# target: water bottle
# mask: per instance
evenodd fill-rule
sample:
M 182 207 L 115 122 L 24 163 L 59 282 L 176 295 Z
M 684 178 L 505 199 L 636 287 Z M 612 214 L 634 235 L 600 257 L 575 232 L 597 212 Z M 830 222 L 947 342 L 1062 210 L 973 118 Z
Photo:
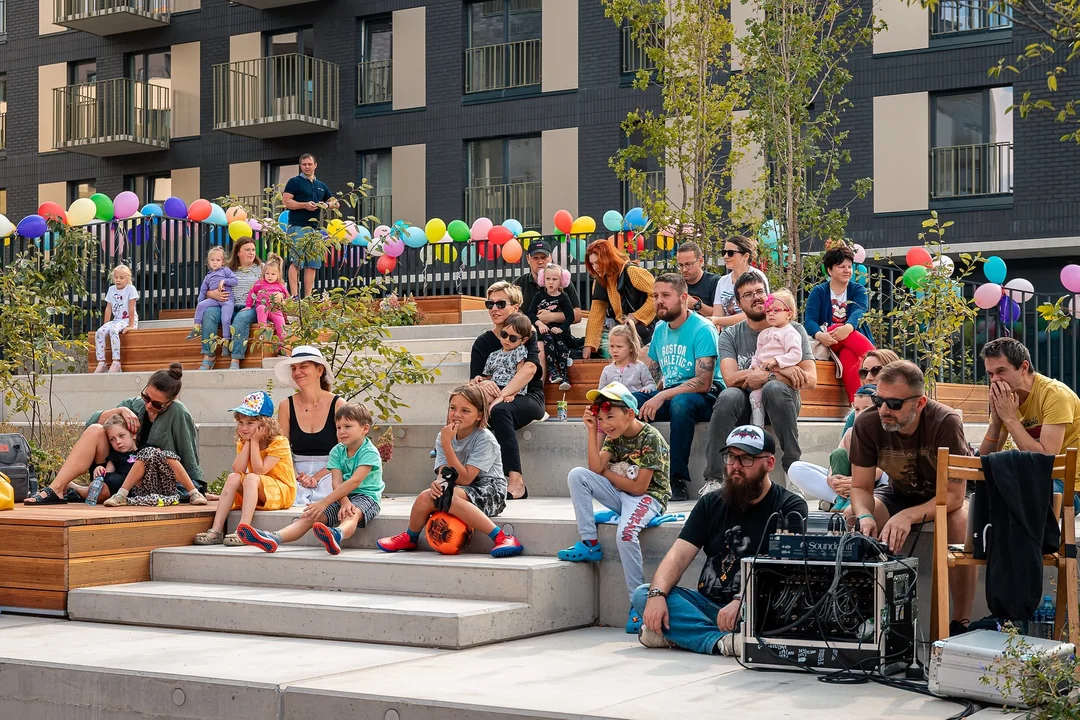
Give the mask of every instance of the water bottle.
M 97 504 L 99 496 L 104 485 L 104 477 L 98 477 L 93 480 L 89 486 L 88 494 L 86 500 L 86 504 L 93 506 Z
M 1038 636 L 1048 639 L 1053 639 L 1056 610 L 1052 596 L 1047 595 L 1043 597 L 1043 601 L 1040 607 L 1040 612 L 1042 616 L 1042 633 Z

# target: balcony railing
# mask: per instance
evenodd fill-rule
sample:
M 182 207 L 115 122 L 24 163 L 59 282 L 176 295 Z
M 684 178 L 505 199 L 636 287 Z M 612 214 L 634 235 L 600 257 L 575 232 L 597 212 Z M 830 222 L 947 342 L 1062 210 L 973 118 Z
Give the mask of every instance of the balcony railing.
M 105 157 L 168 149 L 170 138 L 170 91 L 167 87 L 125 78 L 116 78 L 54 89 L 53 148 L 99 157 Z
M 54 24 L 101 36 L 132 32 L 169 25 L 172 8 L 172 0 L 55 0 L 54 9 Z
M 337 65 L 305 55 L 290 54 L 213 65 L 214 129 L 257 138 L 283 137 L 339 129 L 339 69 Z
M 0 114 L 0 150 L 6 150 L 6 112 Z
M 1009 194 L 1013 192 L 1013 143 L 989 143 L 987 144 L 939 147 L 932 149 L 931 154 L 933 178 L 931 191 L 933 199 L 942 199 Z
M 1005 29 L 1012 27 L 1011 11 L 997 0 L 941 0 L 937 9 L 931 16 L 931 35 L 935 37 L 982 31 Z
M 662 170 L 645 172 L 645 184 L 647 189 L 654 190 L 659 190 L 665 188 L 665 172 Z M 623 182 L 624 194 L 624 201 L 625 205 L 624 210 L 629 210 L 630 208 L 639 207 L 643 204 L 644 198 L 633 193 L 629 183 Z
M 509 43 L 469 48 L 465 50 L 465 94 L 503 90 L 537 85 L 541 84 L 542 44 L 540 38 Z
M 6 36 L 7 32 L 6 21 L 6 14 L 7 0 L 0 0 L 0 36 Z
M 630 26 L 622 26 L 622 74 L 633 74 L 641 70 L 655 70 L 655 62 L 649 58 L 646 50 L 648 46 L 642 45 L 632 32 Z M 652 29 L 650 41 L 650 45 L 654 47 L 659 45 L 660 41 L 656 31 Z
M 380 187 L 376 195 L 360 198 L 357 209 L 356 218 L 362 222 L 365 218 L 372 217 L 376 218 L 379 222 L 370 222 L 365 224 L 376 226 L 382 224 L 391 225 L 394 221 L 392 207 L 392 200 L 391 189 Z
M 498 184 L 499 178 L 474 178 L 472 186 L 465 188 L 465 210 L 470 224 L 480 217 L 487 217 L 497 224 L 509 219 L 516 219 L 526 228 L 538 229 L 542 224 L 541 197 L 541 182 L 520 182 L 508 184 Z
M 387 103 L 392 101 L 392 60 L 381 60 L 359 63 L 357 67 L 357 105 Z

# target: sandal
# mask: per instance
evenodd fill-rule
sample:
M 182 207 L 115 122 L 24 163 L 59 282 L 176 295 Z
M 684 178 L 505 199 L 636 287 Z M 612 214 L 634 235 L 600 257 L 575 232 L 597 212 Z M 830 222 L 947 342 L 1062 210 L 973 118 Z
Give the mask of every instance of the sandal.
M 214 358 L 204 359 L 199 366 L 199 370 L 208 371 L 213 369 L 214 365 Z
M 226 547 L 238 547 L 245 546 L 243 542 L 236 533 L 231 533 L 224 536 L 223 543 Z
M 45 486 L 38 491 L 35 495 L 28 497 L 24 499 L 24 505 L 44 505 L 67 504 L 67 500 L 60 497 L 50 486 Z
M 203 546 L 222 544 L 223 540 L 223 532 L 212 529 L 207 531 L 199 533 L 194 537 L 193 544 Z
M 230 366 L 229 369 L 232 370 L 239 370 L 240 368 L 240 361 L 234 359 L 230 362 Z

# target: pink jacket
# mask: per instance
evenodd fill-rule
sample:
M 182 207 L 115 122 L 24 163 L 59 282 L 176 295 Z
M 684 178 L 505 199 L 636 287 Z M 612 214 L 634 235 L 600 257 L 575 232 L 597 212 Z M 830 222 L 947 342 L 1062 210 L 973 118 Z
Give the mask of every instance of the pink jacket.
M 245 306 L 249 308 L 253 307 L 256 302 L 261 305 L 268 305 L 274 293 L 280 293 L 284 299 L 288 297 L 288 290 L 284 284 L 280 283 L 269 283 L 261 279 L 259 279 L 249 292 L 246 298 Z
M 803 356 L 802 337 L 796 328 L 789 324 L 783 327 L 767 327 L 758 334 L 757 347 L 751 366 L 755 368 L 762 368 L 767 360 L 775 360 L 781 368 L 793 367 L 801 362 Z

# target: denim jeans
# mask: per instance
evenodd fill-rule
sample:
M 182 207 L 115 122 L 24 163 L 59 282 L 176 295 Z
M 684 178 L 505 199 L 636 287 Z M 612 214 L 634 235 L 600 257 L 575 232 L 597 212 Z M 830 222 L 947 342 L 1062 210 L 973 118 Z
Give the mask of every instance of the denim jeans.
M 679 480 L 685 484 L 689 483 L 690 475 L 688 465 L 696 424 L 710 421 L 716 397 L 713 393 L 685 393 L 675 396 L 663 404 L 654 417 L 653 422 L 670 422 L 669 444 L 670 450 L 670 476 L 672 481 Z M 640 407 L 660 391 L 647 393 L 634 392 Z
M 697 591 L 675 586 L 667 599 L 667 604 L 670 627 L 663 630 L 663 635 L 681 648 L 702 654 L 717 654 L 717 643 L 728 633 L 718 630 L 717 617 L 721 608 Z M 632 596 L 632 604 L 636 612 L 643 618 L 649 585 L 645 583 L 636 589 Z
M 249 338 L 250 328 L 256 317 L 256 311 L 252 308 L 246 308 L 242 305 L 236 305 L 232 323 L 234 341 L 231 353 L 233 359 L 241 360 L 245 357 L 246 347 L 244 341 Z M 211 337 L 219 328 L 221 320 L 221 309 L 217 307 L 210 307 L 204 312 L 202 328 L 202 351 L 205 356 L 214 356 L 209 343 Z
M 798 417 L 801 406 L 801 394 L 780 380 L 766 382 L 762 389 L 762 398 L 767 422 L 771 427 L 782 449 L 781 464 L 785 472 L 802 457 L 798 439 Z M 741 388 L 727 388 L 720 395 L 711 412 L 705 478 L 722 479 L 725 471 L 720 451 L 726 444 L 726 437 L 736 426 L 751 423 L 751 407 L 748 392 Z

